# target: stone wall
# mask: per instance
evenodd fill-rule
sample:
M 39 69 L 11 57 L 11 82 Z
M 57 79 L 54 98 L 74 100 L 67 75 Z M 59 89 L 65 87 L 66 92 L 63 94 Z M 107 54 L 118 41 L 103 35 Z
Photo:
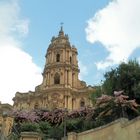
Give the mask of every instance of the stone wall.
M 68 140 L 140 140 L 140 117 L 138 117 L 133 120 L 129 121 L 126 119 L 122 118 L 111 123 L 101 127 L 94 129 L 82 132 L 83 133 L 77 133 L 71 132 L 73 133 L 68 133 Z

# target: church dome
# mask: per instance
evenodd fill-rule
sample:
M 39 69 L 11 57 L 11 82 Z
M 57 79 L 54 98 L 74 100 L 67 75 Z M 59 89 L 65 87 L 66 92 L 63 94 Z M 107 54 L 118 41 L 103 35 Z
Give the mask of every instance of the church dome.
M 59 33 L 57 37 L 53 36 L 51 40 L 51 43 L 48 48 L 49 49 L 60 47 L 71 47 L 69 40 L 69 39 L 68 35 L 64 33 L 62 25 L 59 32 Z

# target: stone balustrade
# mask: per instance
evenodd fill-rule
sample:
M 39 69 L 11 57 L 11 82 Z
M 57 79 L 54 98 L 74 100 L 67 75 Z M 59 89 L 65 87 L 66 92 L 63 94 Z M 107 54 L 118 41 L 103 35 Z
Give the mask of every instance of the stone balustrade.
M 20 140 L 42 140 L 42 138 L 40 134 L 36 132 L 22 132 L 21 135 Z
M 68 139 L 66 140 L 140 140 L 140 117 L 138 117 L 130 121 L 126 120 L 128 119 L 122 118 L 120 119 L 103 126 L 93 129 L 79 133 L 75 133 L 75 132 L 68 133 Z

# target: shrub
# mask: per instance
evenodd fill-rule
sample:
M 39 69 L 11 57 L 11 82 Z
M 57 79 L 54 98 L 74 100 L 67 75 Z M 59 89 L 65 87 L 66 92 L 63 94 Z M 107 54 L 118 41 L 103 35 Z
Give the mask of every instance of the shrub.
M 32 132 L 40 132 L 39 124 L 35 123 L 22 123 L 21 126 L 21 132 L 25 132 L 23 131 L 27 132 L 25 131 Z

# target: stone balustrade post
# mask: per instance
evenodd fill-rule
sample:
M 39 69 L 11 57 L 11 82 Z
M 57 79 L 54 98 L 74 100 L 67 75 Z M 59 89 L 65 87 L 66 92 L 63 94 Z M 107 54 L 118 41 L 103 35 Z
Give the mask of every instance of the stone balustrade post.
M 70 132 L 72 133 L 68 133 L 68 139 L 66 140 L 77 140 L 77 133 L 75 132 Z

